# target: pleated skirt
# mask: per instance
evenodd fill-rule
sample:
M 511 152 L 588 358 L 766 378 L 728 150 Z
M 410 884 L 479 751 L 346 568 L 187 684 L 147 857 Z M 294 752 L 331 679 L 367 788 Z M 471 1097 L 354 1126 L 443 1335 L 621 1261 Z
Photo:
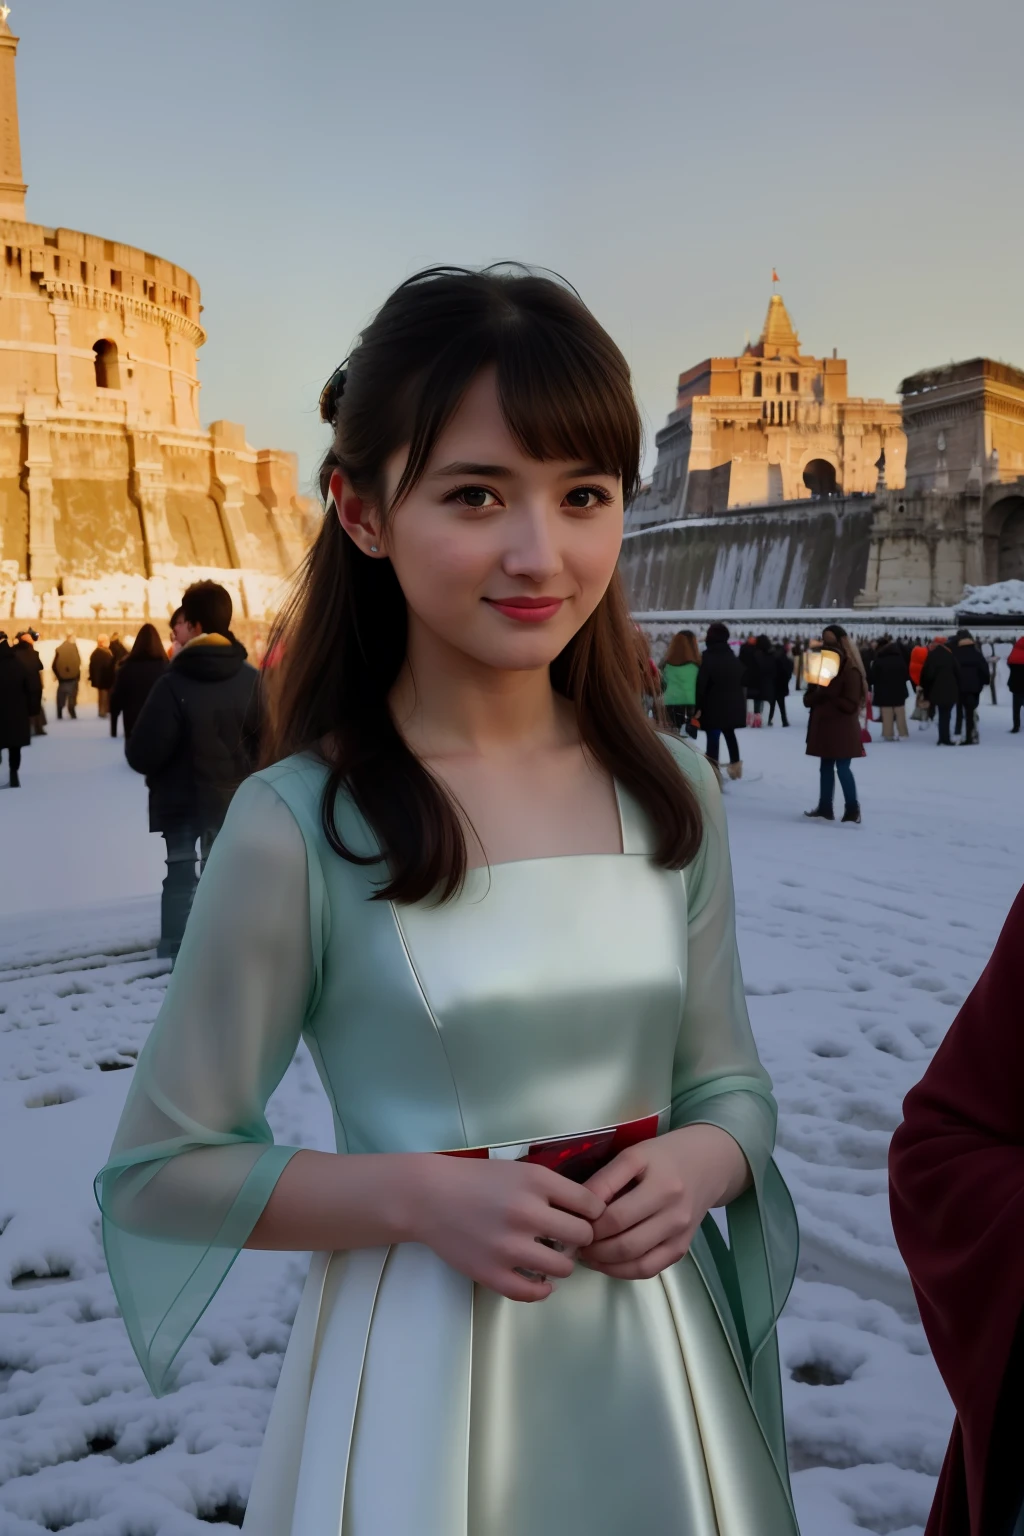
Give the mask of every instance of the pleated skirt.
M 681 1536 L 795 1536 L 797 1528 L 787 1496 L 710 1295 L 692 1258 L 685 1258 L 653 1280 L 616 1281 L 580 1266 L 544 1302 L 511 1303 L 456 1273 L 424 1245 L 314 1255 L 283 1365 L 243 1527 L 246 1536 L 623 1536 L 631 1532 Z

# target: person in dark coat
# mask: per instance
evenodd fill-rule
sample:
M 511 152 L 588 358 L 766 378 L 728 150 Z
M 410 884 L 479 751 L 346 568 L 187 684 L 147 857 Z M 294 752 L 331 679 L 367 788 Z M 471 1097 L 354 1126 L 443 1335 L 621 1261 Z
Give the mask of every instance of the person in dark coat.
M 110 652 L 114 659 L 116 676 L 116 671 L 127 658 L 130 653 L 118 634 L 113 632 L 110 638 Z
M 920 684 L 923 694 L 938 716 L 938 744 L 952 746 L 950 727 L 953 709 L 960 699 L 960 674 L 958 662 L 944 637 L 938 637 L 931 647 L 925 660 L 920 675 Z
M 124 748 L 130 767 L 145 775 L 149 790 L 150 830 L 165 836 L 167 871 L 162 889 L 160 956 L 174 960 L 178 952 L 198 879 L 196 850 L 198 843 L 200 873 L 238 784 L 253 770 L 258 752 L 258 672 L 246 663 L 246 650 L 231 634 L 232 601 L 227 590 L 210 580 L 191 585 L 181 601 L 189 641 L 153 685 Z
M 786 702 L 789 692 L 789 684 L 793 676 L 794 664 L 787 645 L 783 644 L 774 648 L 774 688 L 768 722 L 769 726 L 773 725 L 776 705 L 778 705 L 782 727 L 789 727 L 786 709 Z
M 56 711 L 58 720 L 62 719 L 65 705 L 71 719 L 77 718 L 76 713 L 77 698 L 81 669 L 81 656 L 77 646 L 73 632 L 69 631 L 64 641 L 56 648 L 51 668 L 57 680 Z
M 746 725 L 746 701 L 743 667 L 729 645 L 729 630 L 724 623 L 715 622 L 708 626 L 706 646 L 697 679 L 696 708 L 701 728 L 706 732 L 706 754 L 713 763 L 718 764 L 720 742 L 724 735 L 729 756 L 728 772 L 731 779 L 739 779 L 742 775 L 742 765 L 735 732 Z
M 776 670 L 774 646 L 767 635 L 759 635 L 755 641 L 753 662 L 751 670 L 754 677 L 756 690 L 753 706 L 754 716 L 763 718 L 764 706 L 770 706 L 774 711 Z
M 1019 733 L 1021 728 L 1021 716 L 1024 703 L 1024 635 L 1017 639 L 1008 657 L 1009 689 L 1012 698 L 1013 720 L 1011 733 Z
M 1024 982 L 1024 890 L 1015 900 L 988 965 L 945 1036 L 926 1073 L 904 1100 L 904 1120 L 892 1139 L 889 1162 L 891 1215 L 897 1243 L 912 1279 L 925 1332 L 957 1413 L 927 1526 L 927 1536 L 1011 1536 L 1024 1529 L 1024 1219 L 1024 1044 L 1020 1000 Z
M 42 700 L 43 690 L 43 663 L 34 647 L 39 635 L 32 629 L 23 632 L 18 636 L 14 651 L 17 658 L 28 674 L 32 685 L 33 701 L 35 708 L 30 720 L 31 736 L 45 735 L 46 718 Z
M 9 774 L 9 787 L 20 787 L 21 750 L 30 742 L 30 720 L 34 710 L 36 690 L 27 671 L 10 646 L 5 632 L 0 631 L 0 757 L 4 748 L 8 751 Z
M 880 710 L 882 722 L 882 739 L 890 741 L 906 739 L 909 735 L 905 706 L 909 691 L 909 667 L 906 652 L 898 642 L 890 639 L 880 644 L 873 659 L 869 675 L 873 706 Z
M 131 652 L 117 669 L 110 699 L 111 735 L 116 737 L 119 716 L 123 716 L 125 741 L 129 739 L 139 714 L 155 683 L 167 670 L 169 664 L 156 627 L 148 622 L 139 629 Z
M 860 732 L 860 711 L 865 701 L 867 689 L 859 652 L 841 625 L 832 625 L 823 632 L 822 648 L 839 653 L 839 671 L 827 685 L 809 685 L 805 693 L 805 703 L 809 711 L 806 754 L 820 758 L 820 787 L 818 803 L 814 810 L 804 813 L 808 818 L 834 820 L 834 788 L 837 774 L 844 797 L 843 822 L 861 822 L 861 812 L 850 760 L 865 755 Z
M 113 686 L 116 664 L 106 635 L 99 635 L 97 641 L 97 645 L 90 657 L 88 665 L 88 674 L 90 685 L 97 690 L 98 697 L 98 712 L 100 719 L 109 716 L 110 692 Z
M 964 629 L 957 631 L 955 655 L 960 675 L 960 700 L 964 716 L 961 745 L 977 744 L 979 740 L 976 717 L 982 691 L 989 684 L 991 675 L 988 662 L 969 631 Z

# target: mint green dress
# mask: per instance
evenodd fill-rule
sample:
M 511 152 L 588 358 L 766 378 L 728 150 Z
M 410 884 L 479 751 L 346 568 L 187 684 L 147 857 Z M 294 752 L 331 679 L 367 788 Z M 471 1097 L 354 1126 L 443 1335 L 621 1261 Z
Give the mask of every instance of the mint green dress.
M 794 1536 L 774 1327 L 796 1267 L 794 1208 L 771 1159 L 777 1109 L 751 1037 L 735 940 L 731 874 L 720 794 L 711 769 L 683 741 L 666 741 L 703 800 L 707 831 L 697 860 L 682 874 L 650 862 L 650 832 L 638 806 L 619 791 L 624 854 L 529 859 L 472 871 L 453 903 L 400 906 L 367 900 L 382 871 L 346 863 L 329 849 L 319 823 L 324 767 L 298 756 L 256 775 L 239 790 L 203 876 L 164 1006 L 139 1062 L 109 1161 L 97 1178 L 108 1266 L 132 1342 L 154 1392 L 166 1390 L 175 1355 L 228 1272 L 295 1148 L 274 1145 L 263 1110 L 303 1036 L 331 1101 L 340 1154 L 506 1146 L 592 1130 L 659 1113 L 671 1127 L 712 1122 L 736 1138 L 752 1169 L 753 1187 L 728 1207 L 729 1244 L 709 1217 L 686 1257 L 654 1279 L 622 1282 L 579 1266 L 543 1303 L 516 1304 L 474 1284 L 420 1244 L 313 1255 L 271 1414 L 243 1529 L 251 1536 L 615 1536 L 635 1530 L 665 1536 Z M 349 847 L 374 853 L 373 834 L 348 800 L 337 817 Z

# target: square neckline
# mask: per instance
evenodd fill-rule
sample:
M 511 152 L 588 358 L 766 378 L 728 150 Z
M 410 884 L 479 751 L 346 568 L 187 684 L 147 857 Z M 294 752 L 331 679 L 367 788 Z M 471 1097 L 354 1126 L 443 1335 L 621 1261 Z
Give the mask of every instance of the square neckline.
M 467 879 L 480 872 L 491 871 L 524 865 L 545 864 L 575 860 L 617 859 L 635 857 L 641 850 L 629 846 L 631 840 L 628 832 L 629 820 L 625 795 L 617 779 L 611 777 L 618 819 L 620 848 L 617 852 L 600 851 L 528 856 L 523 858 L 481 863 L 467 868 Z

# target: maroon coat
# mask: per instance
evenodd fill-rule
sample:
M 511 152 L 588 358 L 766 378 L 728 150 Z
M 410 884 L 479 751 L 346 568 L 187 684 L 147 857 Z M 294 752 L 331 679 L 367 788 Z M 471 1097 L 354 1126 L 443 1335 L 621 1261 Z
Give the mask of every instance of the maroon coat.
M 827 685 L 809 688 L 805 700 L 811 712 L 808 725 L 806 753 L 820 758 L 847 759 L 865 756 L 860 732 L 859 711 L 864 699 L 864 681 L 858 669 L 843 656 L 837 676 Z
M 890 1157 L 890 1200 L 896 1238 L 913 1280 L 925 1330 L 957 1414 L 926 1536 L 996 1536 L 1008 1532 L 1024 1498 L 1024 1459 L 1020 1427 L 1024 1422 L 1024 1033 L 1020 1000 L 1024 975 L 1024 889 L 1014 903 L 987 968 L 955 1020 L 924 1077 L 904 1101 L 904 1121 L 894 1137 Z

